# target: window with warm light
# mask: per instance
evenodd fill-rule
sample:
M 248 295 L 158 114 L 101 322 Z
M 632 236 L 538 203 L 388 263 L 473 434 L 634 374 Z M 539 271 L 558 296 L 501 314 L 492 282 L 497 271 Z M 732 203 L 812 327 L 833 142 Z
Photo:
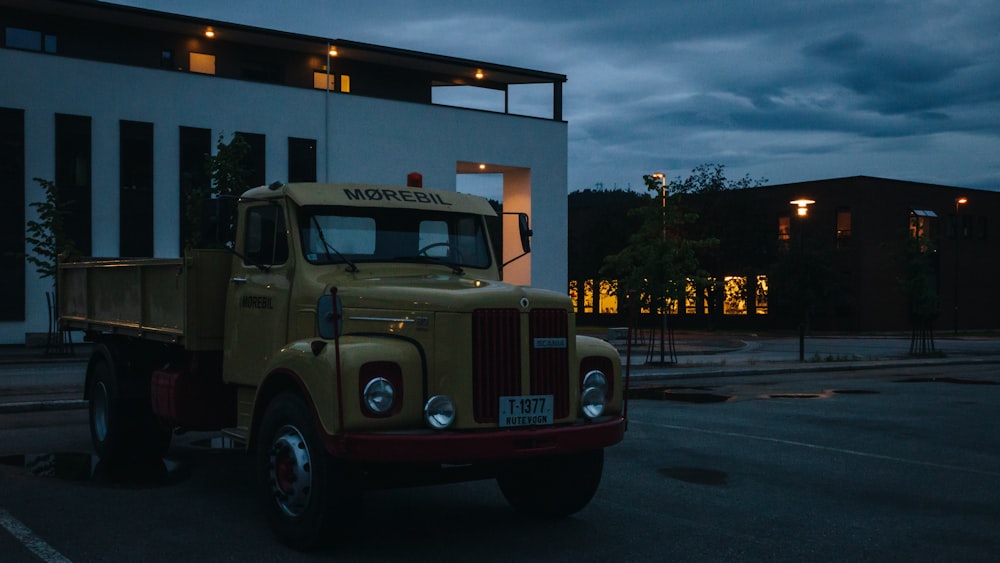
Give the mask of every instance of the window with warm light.
M 345 74 L 340 76 L 340 92 L 345 93 L 350 93 L 351 89 L 351 77 Z
M 216 72 L 216 59 L 215 55 L 201 53 L 191 52 L 189 62 L 189 69 L 191 72 L 214 75 Z
M 568 292 L 570 297 L 573 305 L 573 312 L 578 314 L 578 282 L 575 280 L 569 280 Z
M 757 315 L 768 315 L 768 279 L 766 275 L 758 275 L 756 279 L 756 290 L 755 311 Z
M 594 280 L 584 280 L 583 297 L 583 313 L 594 313 Z
M 601 280 L 599 286 L 599 312 L 602 314 L 614 314 L 618 312 L 618 302 L 617 295 L 615 291 L 615 284 L 607 280 Z
M 747 315 L 746 291 L 747 277 L 727 276 L 724 279 L 723 290 L 724 288 L 723 315 Z

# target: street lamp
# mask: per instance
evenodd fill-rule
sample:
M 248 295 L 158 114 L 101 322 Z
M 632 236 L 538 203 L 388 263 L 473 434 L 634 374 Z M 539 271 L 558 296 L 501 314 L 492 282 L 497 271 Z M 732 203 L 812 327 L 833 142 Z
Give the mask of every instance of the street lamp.
M 655 178 L 659 185 L 661 193 L 661 213 L 662 235 L 662 240 L 666 241 L 666 223 L 665 218 L 666 212 L 667 184 L 665 178 L 665 174 L 657 172 L 651 175 L 651 177 Z
M 958 332 L 958 322 L 959 306 L 958 302 L 959 296 L 959 239 L 962 234 L 962 227 L 959 213 L 961 205 L 968 203 L 967 197 L 959 197 L 955 199 L 955 215 L 954 248 L 954 265 L 953 304 L 954 308 L 953 319 L 954 326 L 953 330 L 953 334 L 957 336 Z
M 805 361 L 805 349 L 804 342 L 806 325 L 808 321 L 808 308 L 807 304 L 803 302 L 803 317 L 799 327 L 799 361 Z M 815 201 L 807 198 L 801 198 L 788 202 L 796 208 L 796 213 L 800 220 L 804 219 L 808 216 L 809 206 L 816 203 Z M 799 240 L 800 254 L 804 256 L 804 234 L 800 224 Z

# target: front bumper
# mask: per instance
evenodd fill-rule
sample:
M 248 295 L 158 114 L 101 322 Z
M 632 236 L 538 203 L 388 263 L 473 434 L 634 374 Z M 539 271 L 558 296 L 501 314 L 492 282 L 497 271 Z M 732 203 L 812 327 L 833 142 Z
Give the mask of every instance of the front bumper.
M 602 448 L 616 444 L 623 439 L 627 421 L 621 417 L 608 417 L 597 421 L 566 426 L 539 427 L 482 431 L 422 431 L 385 433 L 352 433 L 326 437 L 326 447 L 329 453 L 337 458 L 355 462 L 386 463 L 430 463 L 459 464 L 498 461 L 546 455 L 566 454 Z

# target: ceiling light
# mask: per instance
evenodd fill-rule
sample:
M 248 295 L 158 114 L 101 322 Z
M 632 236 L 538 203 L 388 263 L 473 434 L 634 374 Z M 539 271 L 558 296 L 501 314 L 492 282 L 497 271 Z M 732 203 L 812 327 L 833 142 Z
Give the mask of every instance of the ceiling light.
M 481 70 L 483 69 L 477 69 L 475 76 L 476 79 L 480 79 L 480 80 L 484 78 L 484 72 Z
M 208 38 L 214 38 L 215 36 L 215 32 L 213 28 L 214 27 L 208 26 L 210 27 L 207 27 L 204 33 L 204 35 Z

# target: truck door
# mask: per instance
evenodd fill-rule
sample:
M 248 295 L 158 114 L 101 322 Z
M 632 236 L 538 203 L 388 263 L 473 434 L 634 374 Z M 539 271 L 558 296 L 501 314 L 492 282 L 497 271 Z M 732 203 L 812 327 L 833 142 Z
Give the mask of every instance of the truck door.
M 235 256 L 228 293 L 227 321 L 225 328 L 224 376 L 227 381 L 255 385 L 262 379 L 265 367 L 286 342 L 289 295 L 292 272 L 284 207 L 274 204 L 265 204 L 246 208 L 238 230 L 238 248 L 242 256 Z

